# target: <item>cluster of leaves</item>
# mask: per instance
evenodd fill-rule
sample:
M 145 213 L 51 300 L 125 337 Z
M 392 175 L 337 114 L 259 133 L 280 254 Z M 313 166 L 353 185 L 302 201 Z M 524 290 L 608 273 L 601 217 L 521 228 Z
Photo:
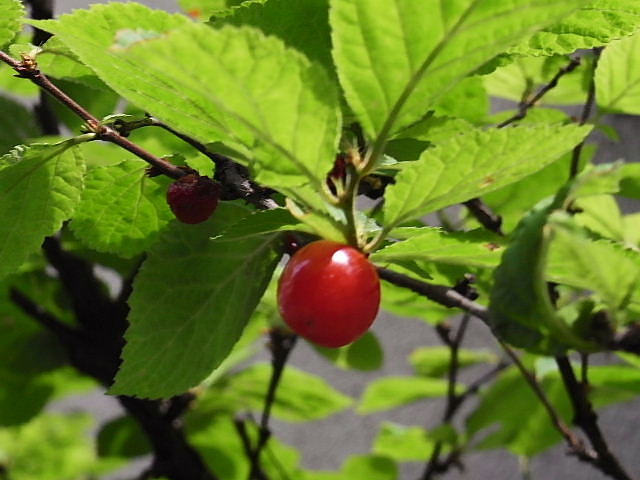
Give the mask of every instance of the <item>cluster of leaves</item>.
M 635 0 L 519 0 L 507 1 L 313 0 L 181 1 L 187 15 L 171 14 L 132 3 L 98 5 L 50 20 L 27 20 L 19 0 L 0 0 L 0 44 L 17 59 L 35 59 L 37 68 L 106 125 L 133 123 L 148 116 L 248 168 L 253 179 L 273 192 L 280 208 L 259 211 L 239 200 L 223 202 L 212 219 L 196 226 L 174 221 L 164 197 L 170 178 L 146 175 L 145 161 L 111 144 L 99 143 L 97 129 L 69 138 L 39 138 L 34 119 L 23 104 L 38 91 L 4 65 L 0 70 L 1 97 L 0 164 L 0 357 L 10 359 L 0 364 L 0 459 L 16 478 L 70 478 L 106 471 L 150 449 L 138 427 L 125 416 L 101 428 L 97 453 L 72 439 L 89 424 L 86 418 L 65 419 L 40 412 L 49 401 L 95 385 L 73 370 L 55 344 L 11 299 L 16 288 L 69 325 L 74 323 L 59 282 L 50 273 L 40 247 L 45 238 L 56 234 L 64 248 L 126 279 L 135 274 L 122 362 L 110 394 L 163 399 L 197 387 L 197 405 L 186 417 L 188 437 L 219 479 L 246 479 L 250 467 L 232 419 L 237 412 L 261 410 L 272 369 L 260 364 L 242 368 L 266 330 L 280 325 L 273 293 L 283 233 L 293 231 L 355 244 L 369 252 L 371 261 L 423 281 L 452 286 L 472 272 L 481 301 L 489 302 L 488 321 L 497 337 L 528 352 L 524 363 L 534 370 L 560 415 L 569 418 L 570 406 L 559 376 L 543 356 L 609 350 L 617 334 L 636 323 L 640 314 L 640 214 L 621 214 L 613 195 L 640 198 L 640 171 L 634 164 L 590 165 L 590 148 L 574 151 L 609 112 L 640 115 L 639 7 Z M 543 417 L 547 414 L 516 369 L 506 369 L 488 389 L 460 432 L 447 423 L 428 432 L 420 426 L 382 425 L 370 455 L 348 459 L 340 472 L 304 472 L 297 451 L 271 438 L 265 473 L 306 479 L 397 478 L 397 462 L 429 460 L 435 449 L 449 451 L 503 447 L 530 458 L 562 438 Z M 422 399 L 450 395 L 450 349 L 428 346 L 413 353 L 414 377 L 382 377 L 369 385 L 356 409 L 361 414 L 390 409 Z M 272 413 L 285 421 L 315 421 L 350 407 L 354 402 L 312 374 L 286 367 Z M 489 113 L 489 94 L 519 101 L 552 80 L 573 51 L 601 46 L 543 98 L 551 104 L 583 104 L 594 84 L 599 114 L 593 123 L 575 122 L 559 109 L 536 108 L 504 128 L 495 127 L 518 112 Z M 340 151 L 350 152 L 355 183 L 383 177 L 391 180 L 381 201 L 368 211 L 355 210 L 355 198 L 337 199 L 326 186 L 327 175 Z M 145 150 L 211 176 L 212 160 L 166 130 L 149 127 L 132 131 L 129 139 Z M 638 360 L 627 356 L 628 365 L 590 368 L 593 402 L 598 406 L 629 399 L 638 393 Z M 452 311 L 400 286 L 383 283 L 383 308 L 439 325 Z M 317 350 L 341 368 L 376 370 L 384 354 L 373 332 L 344 350 Z M 502 218 L 503 236 L 485 231 L 471 215 L 450 216 L 446 208 L 479 197 Z M 53 472 L 36 437 L 59 437 L 61 465 Z M 459 350 L 458 366 L 500 362 L 493 353 Z M 32 46 L 19 32 L 26 23 L 53 35 L 44 45 Z M 75 133 L 83 121 L 56 104 L 59 119 Z M 423 218 L 437 212 L 449 229 L 430 227 Z M 556 284 L 556 299 L 549 296 L 548 282 Z M 520 411 L 531 412 L 523 429 Z

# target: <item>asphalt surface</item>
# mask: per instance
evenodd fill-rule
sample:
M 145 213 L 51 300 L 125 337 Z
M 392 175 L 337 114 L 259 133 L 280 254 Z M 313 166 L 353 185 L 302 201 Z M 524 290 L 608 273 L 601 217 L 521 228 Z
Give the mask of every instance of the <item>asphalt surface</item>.
M 421 425 L 431 429 L 439 424 L 443 413 L 443 401 L 436 400 L 422 402 L 388 412 L 366 416 L 358 416 L 351 410 L 321 421 L 299 424 L 274 422 L 272 429 L 275 436 L 301 450 L 303 466 L 314 469 L 336 470 L 348 455 L 368 453 L 381 421 L 392 421 L 407 425 Z M 292 354 L 291 363 L 304 370 L 321 376 L 337 389 L 357 399 L 369 381 L 383 375 L 408 375 L 412 373 L 406 357 L 418 346 L 441 344 L 432 328 L 419 320 L 393 317 L 382 312 L 373 329 L 383 344 L 386 357 L 383 370 L 371 373 L 347 372 L 335 369 L 301 341 Z M 640 421 L 636 412 L 640 409 L 640 400 L 602 410 L 601 424 L 613 450 L 632 474 L 640 475 L 640 468 L 636 455 L 640 448 L 640 437 L 637 433 Z M 471 454 L 464 457 L 466 471 L 452 471 L 443 478 L 454 480 L 504 480 L 521 478 L 518 472 L 518 458 L 503 451 L 492 451 L 479 454 Z M 589 467 L 565 455 L 565 446 L 560 445 L 534 458 L 531 464 L 532 479 L 597 480 L 608 478 Z M 614 116 L 607 120 L 620 132 L 621 142 L 615 142 L 602 136 L 596 137 L 600 147 L 597 161 L 611 161 L 621 158 L 637 162 L 640 149 L 640 117 Z M 103 420 L 119 415 L 121 411 L 115 400 L 97 392 L 90 395 L 76 398 L 58 405 L 61 410 L 85 409 L 90 411 Z M 492 337 L 483 325 L 472 325 L 466 346 L 497 349 Z M 146 466 L 146 459 L 141 459 L 127 469 L 108 476 L 104 480 L 127 480 L 135 477 L 135 472 Z M 67 12 L 74 8 L 83 8 L 92 3 L 107 3 L 76 0 L 58 0 L 56 14 Z M 420 463 L 410 463 L 402 466 L 400 480 L 412 480 L 418 477 L 424 466 Z M 154 7 L 174 11 L 178 11 L 177 2 L 166 0 L 149 0 L 141 2 Z M 626 209 L 639 210 L 638 203 L 626 202 Z

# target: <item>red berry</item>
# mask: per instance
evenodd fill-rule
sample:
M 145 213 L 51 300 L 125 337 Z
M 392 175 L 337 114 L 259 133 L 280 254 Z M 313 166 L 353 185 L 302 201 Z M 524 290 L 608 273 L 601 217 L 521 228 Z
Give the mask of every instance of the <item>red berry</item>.
M 321 240 L 309 244 L 296 252 L 286 266 L 280 278 L 278 290 L 278 303 L 281 315 L 290 328 L 303 337 L 319 345 L 327 347 L 339 347 L 355 341 L 366 332 L 373 322 L 379 310 L 380 296 L 380 283 L 376 269 L 361 252 L 352 247 L 331 241 Z
M 206 176 L 201 176 L 194 174 L 189 174 L 177 180 L 169 186 L 167 193 L 167 201 L 172 211 L 181 222 L 189 224 L 195 224 L 203 222 L 208 219 L 215 210 L 218 204 L 220 193 L 220 188 L 218 184 Z

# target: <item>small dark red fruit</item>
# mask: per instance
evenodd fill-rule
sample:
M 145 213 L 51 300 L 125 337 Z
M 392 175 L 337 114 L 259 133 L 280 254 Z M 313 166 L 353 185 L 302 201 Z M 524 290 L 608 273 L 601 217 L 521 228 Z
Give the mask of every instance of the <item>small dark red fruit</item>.
M 379 309 L 380 299 L 380 283 L 376 269 L 361 252 L 350 246 L 327 240 L 320 240 L 307 245 L 294 254 L 281 275 L 278 288 L 278 306 L 283 319 L 296 333 L 312 342 L 325 347 L 340 347 L 355 341 L 366 332 L 375 319 Z
M 172 211 L 178 220 L 184 223 L 191 224 L 195 224 L 203 222 L 208 219 L 217 207 L 220 195 L 220 186 L 210 178 L 193 174 L 189 174 L 177 180 L 168 187 L 167 194 L 167 201 Z

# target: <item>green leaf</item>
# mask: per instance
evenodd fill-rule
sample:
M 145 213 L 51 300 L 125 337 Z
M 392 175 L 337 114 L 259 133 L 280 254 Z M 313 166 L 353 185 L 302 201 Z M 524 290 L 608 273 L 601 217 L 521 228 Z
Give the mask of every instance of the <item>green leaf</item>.
M 547 57 L 528 57 L 518 58 L 511 63 L 497 69 L 492 73 L 482 77 L 486 88 L 490 95 L 509 99 L 519 103 L 526 92 L 530 92 L 529 97 L 551 81 L 569 62 L 567 55 Z M 535 106 L 553 105 L 582 104 L 585 100 L 587 87 L 591 74 L 589 57 L 585 56 L 581 61 L 581 66 L 568 73 L 564 74 L 555 87 L 549 91 L 537 102 Z M 528 115 L 537 110 L 533 109 Z
M 264 2 L 247 2 L 240 8 L 233 9 L 232 14 L 218 18 L 212 18 L 211 22 L 214 26 L 221 25 L 251 26 L 259 29 L 267 35 L 278 37 L 289 47 L 296 49 L 304 54 L 311 60 L 322 64 L 329 72 L 334 69 L 331 54 L 331 44 L 329 22 L 328 18 L 329 4 L 328 0 L 307 0 L 300 2 L 292 2 L 288 0 L 269 0 Z M 313 28 L 308 27 L 313 24 Z
M 262 235 L 269 233 L 291 230 L 296 230 L 301 226 L 286 208 L 276 208 L 268 210 L 261 210 L 254 212 L 243 218 L 221 234 L 221 238 L 228 240 L 240 240 Z
M 553 426 L 546 411 L 520 373 L 514 367 L 503 373 L 481 396 L 481 400 L 478 406 L 468 418 L 466 424 L 468 433 L 472 436 L 480 434 L 481 440 L 474 445 L 474 449 L 505 447 L 514 454 L 532 456 L 541 452 L 563 439 Z M 571 406 L 561 381 L 557 378 L 542 378 L 541 383 L 546 396 L 560 416 L 566 421 L 570 418 Z M 482 435 L 486 429 L 488 434 Z
M 619 244 L 605 240 L 595 241 L 591 239 L 566 215 L 554 214 L 548 223 L 553 235 L 549 255 L 548 277 L 553 281 L 578 287 L 594 292 L 607 304 L 612 313 L 625 311 L 630 302 L 640 303 L 640 254 L 636 251 L 625 249 Z
M 640 111 L 640 66 L 638 59 L 640 48 L 640 33 L 632 36 L 613 42 L 603 51 L 595 73 L 596 93 L 598 100 L 598 106 L 603 109 L 615 112 L 638 115 Z
M 466 77 L 443 96 L 434 107 L 435 113 L 440 116 L 452 117 L 466 120 L 475 124 L 479 124 L 486 120 L 489 110 L 489 98 L 483 83 L 483 79 L 479 77 Z
M 566 188 L 554 198 L 540 203 L 527 217 L 523 218 L 513 234 L 512 243 L 503 254 L 501 263 L 494 273 L 494 285 L 491 292 L 489 308 L 491 325 L 494 330 L 503 340 L 532 352 L 539 352 L 547 354 L 557 354 L 571 346 L 589 351 L 593 346 L 577 337 L 557 314 L 552 306 L 544 276 L 544 272 L 551 235 L 546 225 L 552 212 L 561 207 L 567 196 Z
M 51 235 L 60 229 L 64 221 L 71 217 L 79 200 L 83 186 L 84 162 L 75 138 L 54 144 L 33 144 L 27 147 L 21 145 L 0 158 L 0 219 L 0 278 L 17 270 L 30 254 L 37 251 L 45 237 Z
M 614 195 L 595 195 L 580 199 L 575 203 L 580 212 L 573 216 L 576 224 L 586 228 L 588 230 L 604 237 L 618 241 L 623 241 L 625 233 L 624 230 L 623 218 L 616 201 Z
M 396 184 L 387 188 L 385 211 L 386 229 L 442 208 L 501 188 L 532 174 L 558 159 L 564 153 L 570 150 L 589 133 L 590 127 L 546 125 L 537 125 L 502 129 L 478 130 L 454 137 L 423 153 L 418 161 L 409 164 L 396 176 Z
M 235 5 L 241 4 L 243 0 L 178 0 L 179 6 L 192 18 L 206 20 L 212 15 Z
M 399 474 L 397 465 L 391 459 L 384 456 L 376 455 L 352 455 L 347 459 L 342 467 L 342 472 L 345 479 L 389 480 L 396 480 Z
M 505 341 L 532 352 L 548 354 L 559 354 L 571 346 L 588 351 L 595 347 L 591 344 L 577 337 L 557 314 L 552 306 L 544 273 L 551 234 L 546 226 L 551 213 L 562 206 L 567 197 L 567 188 L 555 197 L 542 202 L 526 217 L 520 223 L 513 234 L 511 244 L 503 254 L 501 263 L 494 273 L 494 284 L 490 296 L 490 324 L 495 333 Z
M 33 113 L 23 105 L 9 98 L 0 95 L 0 111 L 4 112 L 0 119 L 0 152 L 6 152 L 11 148 L 25 142 L 28 138 L 32 138 L 39 135 L 39 131 L 35 123 Z
M 276 396 L 272 411 L 275 416 L 286 421 L 307 421 L 321 419 L 342 411 L 352 404 L 352 399 L 342 394 L 333 388 L 321 378 L 300 370 L 289 365 L 284 371 Z M 238 408 L 247 408 L 261 411 L 264 405 L 264 401 L 270 380 L 272 369 L 270 365 L 264 364 L 256 364 L 244 370 L 230 379 L 225 389 L 226 395 L 230 395 L 234 400 Z
M 640 163 L 626 163 L 621 168 L 622 178 L 620 184 L 620 195 L 631 198 L 640 199 Z
M 239 241 L 225 242 L 221 239 L 211 240 L 248 213 L 247 209 L 233 204 L 221 204 L 209 221 L 196 225 L 187 225 L 174 221 L 152 248 L 134 284 L 134 291 L 129 301 L 131 309 L 122 364 L 110 393 L 159 398 L 178 394 L 199 383 L 221 363 L 237 341 L 269 282 L 280 255 L 272 250 L 275 234 Z
M 58 37 L 54 36 L 49 39 L 43 46 L 37 57 L 38 68 L 46 75 L 55 78 L 75 82 L 92 89 L 103 90 L 108 88 L 95 74 L 89 67 L 81 63 L 77 57 Z
M 364 393 L 357 410 L 361 414 L 367 414 L 375 412 L 399 407 L 427 398 L 441 397 L 447 394 L 448 382 L 441 379 L 430 378 L 390 376 L 377 379 L 369 383 Z
M 249 476 L 250 463 L 247 458 L 242 442 L 237 430 L 233 417 L 225 415 L 211 418 L 204 428 L 192 433 L 188 427 L 189 441 L 197 450 L 210 469 L 218 478 L 226 480 L 246 480 Z M 278 479 L 284 471 L 290 479 L 298 479 L 302 477 L 299 470 L 300 454 L 297 450 L 279 441 L 277 436 L 272 436 L 269 440 L 265 453 L 260 462 L 268 478 Z M 256 446 L 257 438 L 257 428 L 252 422 L 246 421 L 245 423 L 250 443 Z
M 2 47 L 12 40 L 22 27 L 22 21 L 24 14 L 24 5 L 18 0 L 0 0 L 0 47 Z
M 567 15 L 583 4 L 584 0 L 573 0 L 560 3 L 552 0 L 515 0 L 507 3 L 478 0 L 460 0 L 455 2 L 396 0 L 359 0 L 351 1 L 333 0 L 331 4 L 330 21 L 332 28 L 333 54 L 339 77 L 349 104 L 358 117 L 366 134 L 382 143 L 401 128 L 418 120 L 450 89 L 466 76 L 519 40 Z
M 432 377 L 440 377 L 446 374 L 449 369 L 451 358 L 451 349 L 444 346 L 434 346 L 432 347 L 422 347 L 415 350 L 410 355 L 409 360 L 417 374 Z M 498 362 L 498 358 L 496 354 L 487 350 L 458 349 L 458 366 L 462 368 L 480 363 L 490 363 L 494 364 Z
M 414 260 L 457 265 L 484 267 L 491 267 L 499 265 L 502 248 L 493 243 L 494 239 L 482 232 L 470 232 L 448 233 L 438 228 L 430 228 L 426 227 L 418 229 L 418 235 L 402 241 L 394 243 L 372 254 L 370 259 L 375 262 L 383 264 L 389 262 L 403 262 Z
M 586 49 L 604 45 L 617 38 L 632 34 L 640 25 L 640 7 L 636 0 L 591 0 L 586 5 L 560 21 L 544 29 L 510 50 L 510 53 L 529 55 L 571 54 L 579 49 Z
M 92 442 L 88 439 L 89 429 L 93 421 L 89 415 L 79 414 L 67 415 L 47 414 L 39 416 L 29 423 L 24 425 L 0 430 L 0 451 L 3 455 L 2 463 L 10 466 L 11 480 L 53 480 L 85 478 L 92 473 L 101 473 L 109 464 L 100 465 L 96 460 Z
M 429 433 L 424 428 L 416 426 L 405 426 L 389 422 L 383 422 L 373 444 L 372 452 L 376 454 L 385 456 L 399 462 L 406 461 L 414 461 L 427 460 L 430 456 L 435 444 L 434 440 L 429 437 Z
M 146 250 L 157 238 L 160 232 L 174 216 L 166 204 L 165 194 L 168 182 L 164 179 L 149 178 L 145 174 L 147 164 L 141 161 L 129 160 L 116 165 L 93 169 L 89 172 L 84 192 L 71 225 L 74 235 L 89 247 L 98 251 L 113 253 L 126 258 L 132 257 Z
M 351 369 L 363 371 L 372 371 L 381 368 L 384 361 L 384 352 L 377 338 L 373 333 L 369 331 L 353 343 L 341 348 L 329 348 L 312 345 L 315 350 L 327 358 L 336 366 L 343 369 Z
M 95 6 L 87 12 L 62 16 L 59 21 L 34 22 L 39 27 L 56 34 L 84 63 L 89 66 L 111 87 L 128 100 L 177 129 L 186 132 L 205 143 L 220 141 L 248 158 L 259 182 L 276 187 L 293 186 L 310 181 L 318 190 L 332 164 L 340 133 L 338 89 L 321 66 L 310 62 L 302 55 L 286 47 L 280 40 L 253 29 L 227 27 L 216 30 L 201 24 L 190 24 L 174 29 L 186 20 L 131 4 L 111 4 L 107 6 Z M 164 34 L 160 38 L 142 41 L 126 48 L 112 46 L 117 32 L 125 28 L 139 28 Z M 94 33 L 95 24 L 110 26 Z
M 97 436 L 97 454 L 101 457 L 110 457 L 131 458 L 149 453 L 151 449 L 148 438 L 133 418 L 128 416 L 122 416 L 108 422 L 102 426 Z

